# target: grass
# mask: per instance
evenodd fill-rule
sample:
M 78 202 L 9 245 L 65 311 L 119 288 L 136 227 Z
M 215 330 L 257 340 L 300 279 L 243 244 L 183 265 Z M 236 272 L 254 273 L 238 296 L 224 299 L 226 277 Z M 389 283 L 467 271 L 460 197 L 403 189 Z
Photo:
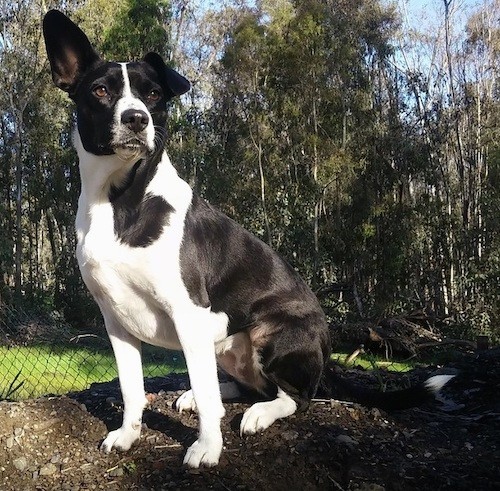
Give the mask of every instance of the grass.
M 371 354 L 364 354 L 357 357 L 351 362 L 347 363 L 346 360 L 350 354 L 348 353 L 334 353 L 330 356 L 332 360 L 337 362 L 342 365 L 349 367 L 361 366 L 362 368 L 370 370 L 380 368 L 400 373 L 412 370 L 416 365 L 415 361 L 401 361 L 387 360 L 382 357 L 378 357 Z
M 78 347 L 52 347 L 43 345 L 24 347 L 0 347 L 0 399 L 5 398 L 20 400 L 48 394 L 59 394 L 86 389 L 93 383 L 109 381 L 118 376 L 114 357 L 111 351 L 101 351 Z M 163 376 L 169 373 L 186 371 L 184 360 L 180 353 L 145 345 L 143 352 L 143 371 L 145 377 Z M 415 367 L 415 363 L 390 361 L 367 354 L 358 356 L 353 362 L 346 364 L 348 353 L 333 353 L 332 359 L 346 366 L 360 366 L 366 369 L 384 368 L 391 371 L 406 372 Z
M 105 382 L 118 377 L 114 355 L 110 352 L 96 351 L 83 348 L 63 347 L 50 347 L 43 345 L 24 347 L 0 347 L 0 399 L 8 397 L 12 399 L 20 400 L 48 394 L 59 394 L 86 389 L 94 382 Z M 143 371 L 145 377 L 161 376 L 174 372 L 182 372 L 186 371 L 183 357 L 180 353 L 146 347 L 143 354 Z M 13 387 L 18 389 L 12 391 Z

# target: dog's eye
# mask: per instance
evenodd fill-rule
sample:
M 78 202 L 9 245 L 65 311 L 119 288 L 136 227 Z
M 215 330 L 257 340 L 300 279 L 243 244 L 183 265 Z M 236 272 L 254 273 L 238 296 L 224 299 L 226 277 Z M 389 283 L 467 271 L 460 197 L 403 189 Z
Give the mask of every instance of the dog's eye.
M 96 87 L 93 90 L 93 92 L 97 97 L 102 98 L 107 96 L 108 94 L 107 88 L 105 86 L 101 85 Z
M 154 89 L 150 91 L 147 96 L 148 100 L 154 102 L 158 101 L 160 99 L 161 95 L 160 91 Z

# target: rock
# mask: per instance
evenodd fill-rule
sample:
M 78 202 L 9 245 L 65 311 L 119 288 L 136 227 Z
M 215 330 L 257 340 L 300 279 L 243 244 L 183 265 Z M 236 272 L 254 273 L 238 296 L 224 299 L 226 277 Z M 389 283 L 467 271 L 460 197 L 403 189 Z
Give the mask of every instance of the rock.
M 24 429 L 22 428 L 17 428 L 19 427 L 15 428 L 14 429 L 14 436 L 17 437 L 22 437 L 24 434 Z
M 54 454 L 52 457 L 50 462 L 54 464 L 56 464 L 60 463 L 61 459 L 60 455 L 58 454 Z
M 124 475 L 124 471 L 123 468 L 119 467 L 115 467 L 109 471 L 109 476 L 112 477 L 120 477 Z
M 26 458 L 27 457 L 22 456 L 13 460 L 13 462 L 12 462 L 14 466 L 18 471 L 23 472 L 28 468 L 28 462 Z
M 13 447 L 14 445 L 14 438 L 13 436 L 9 436 L 6 440 L 6 448 L 9 449 Z
M 50 476 L 56 473 L 58 469 L 56 465 L 52 463 L 47 463 L 47 464 L 41 467 L 39 473 L 40 476 Z

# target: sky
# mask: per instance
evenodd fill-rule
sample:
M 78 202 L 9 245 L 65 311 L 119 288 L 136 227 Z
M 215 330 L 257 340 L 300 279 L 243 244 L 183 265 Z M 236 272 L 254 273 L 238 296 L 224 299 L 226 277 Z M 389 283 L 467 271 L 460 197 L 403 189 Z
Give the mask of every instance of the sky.
M 444 10 L 444 0 L 397 0 L 397 3 L 400 7 L 408 12 L 408 20 L 411 26 L 417 28 L 422 28 L 435 23 L 436 19 Z M 482 4 L 487 2 L 484 0 L 452 0 L 452 8 L 456 8 L 461 11 L 467 12 Z M 465 23 L 465 14 L 462 19 L 458 19 Z M 387 3 L 391 3 L 391 0 L 386 0 Z

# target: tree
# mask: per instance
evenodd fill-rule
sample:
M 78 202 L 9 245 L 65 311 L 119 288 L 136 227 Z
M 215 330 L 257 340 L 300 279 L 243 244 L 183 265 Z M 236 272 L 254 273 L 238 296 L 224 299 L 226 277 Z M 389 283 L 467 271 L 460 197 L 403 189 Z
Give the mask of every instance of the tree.
M 125 0 L 120 6 L 108 31 L 105 32 L 102 49 L 108 59 L 119 60 L 127 60 L 140 59 L 149 51 L 154 51 L 168 59 L 170 52 L 168 25 L 170 18 L 170 2 L 166 0 Z
M 106 59 L 139 59 L 149 50 L 157 51 L 191 80 L 194 89 L 170 107 L 168 151 L 180 173 L 203 195 L 284 255 L 316 288 L 332 282 L 355 285 L 368 316 L 425 306 L 440 314 L 467 318 L 472 332 L 492 330 L 500 318 L 499 147 L 499 0 L 487 0 L 469 10 L 454 0 L 441 0 L 427 27 L 410 25 L 403 15 L 379 0 L 275 0 L 225 0 L 212 7 L 200 0 L 145 1 L 127 0 L 88 0 L 84 2 L 50 2 L 50 6 L 61 5 L 84 30 Z M 0 3 L 0 227 L 0 301 L 23 299 L 63 311 L 75 324 L 93 315 L 74 257 L 74 217 L 79 186 L 76 158 L 71 147 L 72 106 L 64 94 L 52 87 L 40 34 L 40 21 L 47 4 L 21 1 Z M 338 309 L 334 314 L 342 318 L 350 311 Z
M 28 142 L 25 137 L 26 117 L 29 106 L 39 94 L 44 82 L 42 74 L 43 64 L 40 58 L 41 44 L 38 10 L 29 2 L 3 2 L 0 9 L 2 13 L 0 19 L 1 32 L 0 55 L 0 74 L 2 90 L 0 102 L 2 123 L 3 165 L 5 209 L 10 216 L 6 222 L 6 241 L 1 248 L 6 252 L 13 244 L 14 248 L 14 291 L 17 301 L 21 299 L 23 276 L 23 262 L 24 234 L 23 217 L 25 212 L 24 201 L 25 190 L 24 163 L 28 149 Z M 3 281 L 10 285 L 10 264 L 4 263 L 6 269 Z M 15 237 L 12 245 L 10 237 Z

